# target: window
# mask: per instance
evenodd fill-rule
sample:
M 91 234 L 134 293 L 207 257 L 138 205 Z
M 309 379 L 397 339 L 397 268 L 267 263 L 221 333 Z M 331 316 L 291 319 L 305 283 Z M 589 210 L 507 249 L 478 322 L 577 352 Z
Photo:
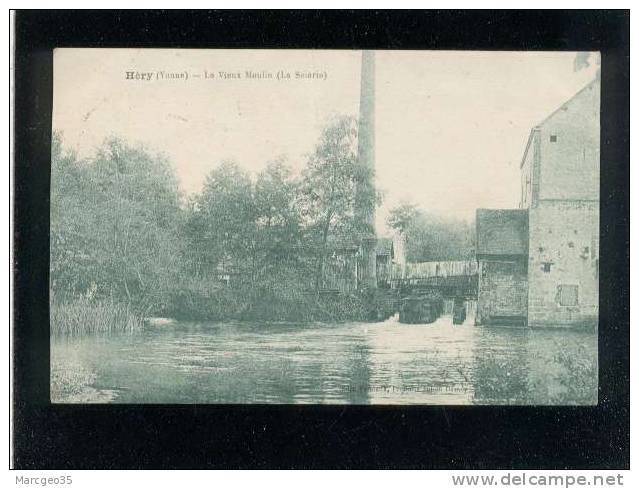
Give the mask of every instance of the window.
M 543 272 L 548 273 L 551 271 L 552 262 L 543 262 L 542 264 L 542 268 Z
M 558 301 L 561 306 L 574 306 L 578 305 L 578 285 L 558 285 Z
M 550 142 L 553 142 L 551 143 L 557 142 L 557 135 L 556 135 L 552 134 L 554 135 L 550 135 Z

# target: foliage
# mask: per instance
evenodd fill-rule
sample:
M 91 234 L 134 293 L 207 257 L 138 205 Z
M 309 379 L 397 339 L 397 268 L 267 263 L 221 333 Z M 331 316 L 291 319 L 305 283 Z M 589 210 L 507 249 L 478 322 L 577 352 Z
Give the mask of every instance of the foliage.
M 352 245 L 363 232 L 371 232 L 356 224 L 360 215 L 373 211 L 379 200 L 371 184 L 363 185 L 371 176 L 357 164 L 357 124 L 352 117 L 337 117 L 323 130 L 300 178 L 296 178 L 284 157 L 270 162 L 253 180 L 235 161 L 223 161 L 209 173 L 200 192 L 185 199 L 180 193 L 172 166 L 164 156 L 113 138 L 105 141 L 91 158 L 81 159 L 63 147 L 61 135 L 54 134 L 52 152 L 51 233 L 51 267 L 52 319 L 54 333 L 113 330 L 110 321 L 119 321 L 125 330 L 138 318 L 154 314 L 172 314 L 215 319 L 253 317 L 287 318 L 291 315 L 328 318 L 349 317 L 363 311 L 355 299 L 319 298 L 320 280 L 331 244 L 340 244 L 348 238 Z M 109 317 L 105 309 L 113 307 L 115 317 Z
M 51 233 L 51 279 L 53 292 L 61 296 L 82 294 L 95 284 L 97 297 L 126 302 L 143 311 L 155 306 L 163 290 L 167 288 L 178 270 L 176 251 L 178 238 L 175 229 L 180 220 L 180 197 L 176 179 L 166 158 L 151 154 L 141 147 L 131 147 L 115 139 L 108 140 L 98 151 L 94 158 L 84 161 L 77 159 L 75 154 L 61 150 L 60 135 L 55 135 L 52 154 Z
M 252 185 L 249 176 L 233 161 L 224 161 L 207 176 L 202 192 L 194 198 L 187 217 L 186 235 L 189 245 L 184 252 L 194 256 L 193 270 L 197 276 L 212 274 L 218 272 L 223 273 L 232 266 L 236 268 L 243 265 L 242 254 L 253 244 L 255 232 L 255 212 Z
M 405 235 L 406 235 L 411 228 L 420 216 L 420 212 L 416 205 L 411 203 L 402 203 L 390 211 L 387 223 L 390 227 Z
M 300 249 L 302 244 L 302 230 L 297 204 L 299 188 L 299 182 L 293 178 L 292 171 L 284 159 L 280 158 L 269 163 L 264 171 L 258 174 L 254 192 L 254 199 L 256 226 L 256 238 L 251 249 L 252 281 L 262 286 L 275 287 L 285 279 L 279 275 L 288 271 L 303 268 L 304 264 L 300 259 L 299 253 L 290 253 L 296 249 Z M 286 279 L 294 281 L 294 277 L 287 276 Z
M 310 156 L 302 178 L 300 207 L 303 219 L 308 231 L 308 235 L 317 252 L 314 276 L 315 290 L 319 289 L 327 249 L 330 241 L 339 242 L 363 232 L 370 234 L 371 230 L 361 229 L 362 222 L 356 219 L 357 215 L 365 214 L 367 209 L 374 209 L 376 204 L 376 194 L 363 191 L 362 181 L 373 176 L 367 174 L 367 170 L 357 165 L 357 129 L 356 120 L 350 117 L 339 117 L 325 128 L 314 151 Z
M 170 302 L 171 306 L 166 312 L 167 315 L 178 319 L 193 320 L 209 320 L 213 321 L 226 320 L 295 321 L 327 321 L 362 320 L 370 317 L 374 303 L 364 296 L 357 294 L 348 294 L 329 296 L 320 295 L 291 287 L 287 289 L 288 293 L 282 289 L 235 288 L 206 285 L 199 280 L 175 290 Z
M 464 221 L 427 212 L 420 209 L 415 205 L 410 203 L 404 203 L 391 210 L 387 222 L 390 227 L 402 233 L 405 237 L 405 250 L 407 262 L 445 261 L 452 260 L 464 260 L 472 258 L 473 248 L 473 227 Z

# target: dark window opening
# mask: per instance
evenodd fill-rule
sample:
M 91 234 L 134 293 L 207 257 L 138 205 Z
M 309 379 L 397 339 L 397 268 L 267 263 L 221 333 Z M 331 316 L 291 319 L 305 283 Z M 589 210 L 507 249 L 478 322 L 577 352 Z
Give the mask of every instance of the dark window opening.
M 550 142 L 557 142 L 557 135 L 551 135 L 550 138 Z
M 548 273 L 551 271 L 552 262 L 543 262 L 542 264 L 542 268 L 543 272 Z

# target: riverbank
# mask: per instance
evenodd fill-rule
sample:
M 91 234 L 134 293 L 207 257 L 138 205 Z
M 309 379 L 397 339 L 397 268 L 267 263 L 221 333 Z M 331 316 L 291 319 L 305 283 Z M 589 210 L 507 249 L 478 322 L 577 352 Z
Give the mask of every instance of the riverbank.
M 173 294 L 161 315 L 182 320 L 196 320 L 219 321 L 231 320 L 250 321 L 293 321 L 300 322 L 323 321 L 378 321 L 386 319 L 396 312 L 390 294 L 384 291 L 373 291 L 347 294 L 304 292 L 288 292 L 284 294 L 268 290 L 218 288 L 213 290 L 199 289 L 182 289 Z
M 294 296 L 284 296 L 268 291 L 223 289 L 197 290 L 182 289 L 171 294 L 163 304 L 143 314 L 132 306 L 114 301 L 89 299 L 83 296 L 64 300 L 55 299 L 51 302 L 50 321 L 52 335 L 66 335 L 73 336 L 87 334 L 129 333 L 142 330 L 145 324 L 145 316 L 163 317 L 189 321 L 254 321 L 277 322 L 315 322 L 382 321 L 393 315 L 395 311 L 391 295 L 383 291 L 352 294 L 327 294 L 301 293 Z
M 117 396 L 116 390 L 112 389 L 99 389 L 94 386 L 97 379 L 97 374 L 95 370 L 86 366 L 80 361 L 72 355 L 68 355 L 68 358 L 61 359 L 57 358 L 52 359 L 50 369 L 50 400 L 54 403 L 109 403 L 114 401 Z

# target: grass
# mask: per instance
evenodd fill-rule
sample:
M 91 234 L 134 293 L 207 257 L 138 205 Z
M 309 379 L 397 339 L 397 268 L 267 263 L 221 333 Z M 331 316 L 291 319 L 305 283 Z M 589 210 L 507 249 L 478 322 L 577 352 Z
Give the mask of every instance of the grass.
M 136 314 L 129 306 L 110 301 L 97 301 L 83 296 L 69 301 L 62 301 L 52 300 L 50 311 L 50 330 L 52 335 L 69 335 L 74 336 L 78 335 L 107 333 L 130 332 L 141 330 L 143 326 L 143 318 Z

